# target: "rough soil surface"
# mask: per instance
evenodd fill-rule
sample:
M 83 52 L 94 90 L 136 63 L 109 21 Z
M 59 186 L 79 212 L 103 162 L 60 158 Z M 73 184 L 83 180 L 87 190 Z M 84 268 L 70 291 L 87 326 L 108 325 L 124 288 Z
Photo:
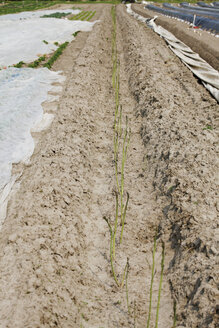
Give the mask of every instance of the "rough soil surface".
M 197 53 L 214 68 L 219 71 L 219 38 L 217 38 L 209 32 L 200 30 L 192 29 L 187 23 L 183 22 L 177 20 L 172 18 L 172 19 L 154 11 L 149 10 L 144 8 L 145 6 L 137 4 L 132 4 L 132 10 L 142 16 L 146 18 L 152 18 L 157 15 L 156 23 L 175 35 L 179 40 L 183 42 L 188 46 L 195 52 Z
M 165 242 L 165 266 L 160 311 L 159 328 L 173 327 L 173 305 L 176 304 L 177 322 L 176 327 L 197 328 L 216 327 L 218 308 L 216 304 L 216 221 L 218 209 L 216 202 L 217 191 L 216 178 L 216 123 L 217 103 L 170 50 L 159 36 L 127 14 L 124 5 L 117 6 L 117 45 L 120 64 L 120 102 L 123 107 L 123 128 L 126 114 L 132 131 L 125 172 L 125 191 L 130 192 L 130 198 L 122 246 L 117 243 L 116 270 L 120 279 L 128 256 L 130 263 L 128 283 L 130 315 L 127 308 L 125 288 L 119 289 L 112 278 L 109 254 L 109 230 L 103 216 L 113 219 L 115 212 L 115 173 L 113 157 L 114 91 L 112 87 L 112 22 L 110 5 L 94 5 L 91 10 L 96 10 L 99 21 L 90 33 L 80 33 L 54 65 L 53 69 L 62 70 L 66 76 L 61 99 L 51 104 L 45 104 L 45 111 L 56 115 L 48 131 L 36 135 L 36 148 L 29 165 L 14 165 L 14 172 L 23 169 L 18 192 L 12 194 L 6 219 L 0 234 L 0 326 L 5 328 L 68 327 L 104 328 L 127 327 L 145 327 L 147 322 L 153 243 L 153 239 L 158 228 L 158 245 L 152 309 L 152 325 L 154 328 L 161 259 L 161 241 Z M 134 303 L 136 320 L 134 320 Z
M 216 327 L 218 312 L 218 307 L 216 303 L 217 293 L 216 276 L 217 278 L 216 265 L 217 253 L 216 249 L 218 205 L 216 203 L 217 199 L 217 170 L 218 166 L 217 155 L 217 125 L 218 105 L 208 94 L 206 90 L 194 79 L 192 75 L 170 51 L 162 40 L 142 24 L 134 23 L 129 19 L 126 24 L 134 31 L 138 31 L 138 37 L 134 37 L 131 33 L 126 35 L 130 38 L 125 39 L 127 46 L 126 53 L 127 64 L 129 68 L 130 86 L 138 102 L 137 113 L 143 117 L 143 123 L 141 133 L 144 142 L 147 161 L 148 175 L 152 177 L 154 189 L 157 193 L 157 201 L 162 203 L 163 211 L 163 217 L 160 222 L 160 230 L 162 235 L 168 234 L 175 254 L 169 265 L 168 276 L 173 296 L 177 305 L 178 322 L 184 327 Z M 205 129 L 208 124 L 212 129 Z

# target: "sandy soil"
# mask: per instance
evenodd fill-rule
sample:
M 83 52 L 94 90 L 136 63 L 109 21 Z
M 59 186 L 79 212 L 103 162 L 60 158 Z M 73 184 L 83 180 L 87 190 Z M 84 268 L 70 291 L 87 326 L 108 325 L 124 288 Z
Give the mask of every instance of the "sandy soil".
M 0 233 L 0 326 L 5 328 L 68 327 L 104 328 L 127 327 L 145 327 L 147 320 L 152 258 L 153 238 L 158 228 L 158 250 L 156 254 L 156 269 L 152 310 L 152 322 L 154 327 L 161 258 L 161 240 L 165 243 L 166 252 L 159 324 L 160 328 L 172 327 L 174 302 L 176 305 L 177 321 L 176 328 L 216 327 L 218 308 L 216 304 L 216 219 L 218 208 L 216 204 L 216 123 L 217 103 L 156 34 L 127 14 L 123 5 L 117 6 L 117 44 L 120 63 L 120 101 L 123 106 L 123 117 L 128 116 L 132 132 L 125 172 L 125 190 L 130 193 L 130 198 L 122 247 L 117 244 L 116 269 L 120 277 L 128 256 L 130 263 L 128 286 L 131 314 L 128 313 L 125 290 L 116 287 L 111 274 L 109 254 L 109 230 L 102 216 L 113 217 L 115 210 L 115 182 L 113 150 L 114 94 L 112 86 L 112 55 L 111 50 L 112 22 L 110 5 L 93 5 L 91 10 L 98 10 L 94 19 L 101 19 L 90 33 L 80 33 L 53 66 L 55 70 L 63 70 L 66 79 L 60 101 L 45 105 L 45 111 L 55 113 L 54 121 L 48 130 L 35 136 L 37 144 L 29 166 L 15 165 L 14 171 L 23 170 L 19 191 L 13 194 L 9 203 L 7 217 Z M 136 304 L 136 325 L 133 316 L 134 304 Z M 212 127 L 206 130 L 207 125 Z

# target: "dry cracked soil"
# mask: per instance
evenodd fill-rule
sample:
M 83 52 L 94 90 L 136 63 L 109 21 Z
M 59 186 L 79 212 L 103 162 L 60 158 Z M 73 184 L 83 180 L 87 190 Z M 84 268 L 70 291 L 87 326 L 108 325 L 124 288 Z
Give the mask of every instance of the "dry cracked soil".
M 111 5 L 82 5 L 85 9 L 97 10 L 93 20 L 98 20 L 90 33 L 80 33 L 53 66 L 53 70 L 62 70 L 66 77 L 59 100 L 44 104 L 44 111 L 55 115 L 49 130 L 34 134 L 36 146 L 29 164 L 18 164 L 13 167 L 14 172 L 22 172 L 17 184 L 17 191 L 12 192 L 8 206 L 6 219 L 0 233 L 0 328 L 83 327 L 88 328 L 147 327 L 152 266 L 152 255 L 155 234 L 157 238 L 157 250 L 155 254 L 155 269 L 151 309 L 151 327 L 155 326 L 158 293 L 161 270 L 162 244 L 166 246 L 158 328 L 216 328 L 218 315 L 217 295 L 217 216 L 219 208 L 217 204 L 217 120 L 218 104 L 203 86 L 169 49 L 161 38 L 143 24 L 128 15 L 124 5 L 116 5 L 116 38 L 120 77 L 120 101 L 123 111 L 121 126 L 124 132 L 126 115 L 131 129 L 131 136 L 125 165 L 124 192 L 130 194 L 122 245 L 117 237 L 116 248 L 115 270 L 120 281 L 128 257 L 130 266 L 125 287 L 117 287 L 113 278 L 110 262 L 110 233 L 104 217 L 114 220 L 116 186 L 114 152 L 114 133 L 115 91 L 112 86 L 112 40 L 113 30 Z M 122 144 L 121 140 L 119 158 L 121 164 Z

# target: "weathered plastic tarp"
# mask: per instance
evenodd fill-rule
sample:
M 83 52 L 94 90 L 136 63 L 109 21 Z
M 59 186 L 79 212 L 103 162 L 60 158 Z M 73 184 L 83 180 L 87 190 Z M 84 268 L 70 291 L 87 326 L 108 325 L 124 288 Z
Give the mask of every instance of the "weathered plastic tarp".
M 213 68 L 196 53 L 194 53 L 191 49 L 178 39 L 171 33 L 160 26 L 156 26 L 155 19 L 146 19 L 140 15 L 133 12 L 130 5 L 127 5 L 127 12 L 134 16 L 137 19 L 143 22 L 143 21 L 164 39 L 168 44 L 170 48 L 183 62 L 193 73 L 195 75 L 202 81 L 204 85 L 211 93 L 216 99 L 219 103 L 219 72 Z
M 34 148 L 34 142 L 30 132 L 33 127 L 41 122 L 45 115 L 46 123 L 50 123 L 53 117 L 53 114 L 44 114 L 41 104 L 48 99 L 48 92 L 54 88 L 52 85 L 53 82 L 63 82 L 65 78 L 58 72 L 53 72 L 45 68 L 34 69 L 28 68 L 10 68 L 0 71 L 0 224 L 5 215 L 8 195 L 15 181 L 16 177 L 11 177 L 12 163 L 17 163 L 21 161 L 26 161 L 32 155 Z M 45 126 L 45 120 L 43 120 Z
M 194 19 L 194 15 L 191 13 L 192 14 L 181 12 L 176 10 L 168 9 L 161 8 L 154 5 L 147 5 L 145 8 L 171 17 L 175 17 L 188 22 L 192 24 Z M 217 33 L 219 33 L 219 20 L 206 18 L 207 17 L 197 16 L 195 20 L 195 26 L 197 26 L 203 29 L 209 30 L 210 31 L 216 34 Z
M 30 134 L 30 129 L 38 122 L 42 119 L 43 111 L 41 104 L 46 100 L 48 91 L 52 89 L 52 82 L 62 82 L 64 77 L 57 73 L 51 71 L 46 68 L 33 69 L 29 68 L 9 68 L 0 71 L 0 190 L 7 183 L 10 176 L 11 166 L 12 163 L 17 163 L 31 154 L 33 150 L 34 144 L 33 140 Z

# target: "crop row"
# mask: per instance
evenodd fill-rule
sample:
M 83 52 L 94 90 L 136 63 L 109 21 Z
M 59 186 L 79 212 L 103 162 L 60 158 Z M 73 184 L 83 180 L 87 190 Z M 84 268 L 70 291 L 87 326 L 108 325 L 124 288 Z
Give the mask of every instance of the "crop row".
M 114 91 L 115 100 L 114 123 L 114 158 L 116 187 L 115 198 L 115 215 L 113 215 L 114 219 L 104 216 L 103 218 L 107 223 L 110 234 L 110 260 L 112 276 L 118 288 L 121 289 L 125 286 L 126 299 L 128 315 L 133 318 L 135 328 L 136 328 L 136 299 L 133 303 L 133 309 L 129 301 L 128 277 L 131 270 L 129 262 L 129 258 L 127 258 L 125 267 L 120 274 L 117 273 L 116 262 L 116 248 L 119 248 L 123 241 L 123 234 L 126 221 L 126 214 L 128 209 L 129 199 L 129 193 L 125 191 L 125 164 L 127 159 L 127 155 L 131 134 L 130 124 L 127 115 L 124 124 L 123 121 L 123 110 L 120 101 L 120 63 L 118 58 L 117 47 L 116 6 L 113 6 L 111 11 L 113 28 L 112 33 L 112 84 Z M 152 262 L 151 279 L 149 299 L 149 308 L 148 308 L 146 328 L 151 327 L 151 317 L 153 297 L 153 289 L 155 273 L 155 254 L 157 250 L 157 233 L 154 238 L 154 242 L 152 256 Z M 161 242 L 162 250 L 161 261 L 160 265 L 161 271 L 158 289 L 158 295 L 156 309 L 155 323 L 154 327 L 158 328 L 160 304 L 164 268 L 165 246 L 163 242 Z M 173 327 L 175 327 L 175 311 Z M 117 236 L 119 232 L 119 239 Z
M 71 20 L 79 20 L 84 21 L 84 20 L 88 21 L 91 20 L 94 15 L 95 15 L 96 11 L 82 11 L 82 12 L 69 18 Z
M 69 43 L 70 42 L 66 42 L 62 44 L 58 47 L 58 48 L 49 59 L 46 63 L 43 64 L 43 67 L 46 67 L 50 69 L 59 56 L 61 55 L 63 51 L 67 46 Z M 22 66 L 27 66 L 31 68 L 37 68 L 41 63 L 46 61 L 47 57 L 46 55 L 43 55 L 33 62 L 27 65 L 22 61 L 21 60 L 18 64 L 14 65 L 14 67 L 19 68 L 24 67 Z M 79 32 L 80 31 L 76 32 L 74 34 L 75 37 Z M 46 43 L 45 39 L 44 42 Z M 57 43 L 56 43 L 57 45 L 59 44 Z

